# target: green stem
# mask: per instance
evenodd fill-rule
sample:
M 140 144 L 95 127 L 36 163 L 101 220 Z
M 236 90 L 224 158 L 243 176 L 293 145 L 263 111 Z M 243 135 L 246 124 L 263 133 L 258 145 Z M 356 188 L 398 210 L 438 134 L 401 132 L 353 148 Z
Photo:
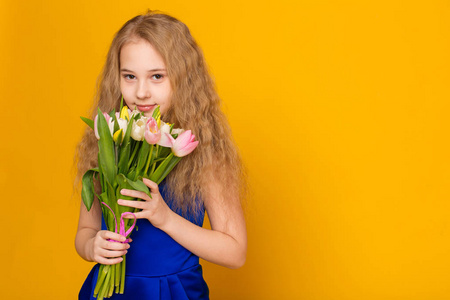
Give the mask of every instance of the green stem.
M 114 291 L 115 272 L 115 267 L 113 266 L 112 265 L 111 272 L 112 270 L 111 274 L 109 287 L 108 292 L 108 298 L 111 297 Z
M 146 175 L 150 164 L 152 160 L 152 156 L 154 147 L 154 145 L 152 145 L 151 148 L 150 154 L 148 159 L 147 162 L 144 173 Z
M 115 164 L 117 167 L 119 160 L 119 156 L 118 158 L 119 154 L 119 150 L 118 147 L 119 147 L 116 143 L 115 146 Z
M 116 287 L 119 286 L 120 282 L 121 272 L 121 263 L 119 263 L 115 265 L 116 269 L 115 276 L 115 285 Z
M 154 172 L 156 167 L 156 163 L 157 162 L 153 163 L 151 171 L 149 175 L 150 178 L 151 176 Z
M 98 295 L 98 300 L 103 300 L 103 298 L 105 297 L 107 290 L 108 292 L 110 280 L 111 274 L 111 272 L 108 272 L 106 276 L 105 281 Z
M 99 293 L 100 287 L 101 287 L 103 282 L 105 278 L 107 273 L 108 273 L 109 265 L 100 265 L 97 283 L 95 288 L 94 291 L 94 298 Z
M 120 289 L 120 294 L 122 294 L 124 293 L 125 279 L 126 260 L 126 255 L 121 256 L 123 257 L 121 272 L 121 276 Z
M 155 161 L 152 167 L 151 173 L 149 174 L 153 174 L 155 170 L 156 166 L 156 161 Z M 159 153 L 159 145 L 157 145 L 156 153 L 156 157 L 158 157 Z M 150 178 L 150 175 L 149 176 Z
M 128 169 L 129 169 L 133 161 L 135 154 L 136 156 L 137 150 L 139 148 L 139 144 L 137 142 L 136 144 L 133 151 L 128 164 Z

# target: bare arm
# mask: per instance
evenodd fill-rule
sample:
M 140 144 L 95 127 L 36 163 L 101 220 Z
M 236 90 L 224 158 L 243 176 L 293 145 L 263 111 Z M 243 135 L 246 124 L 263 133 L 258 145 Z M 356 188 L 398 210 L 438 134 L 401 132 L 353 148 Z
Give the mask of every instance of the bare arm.
M 209 192 L 204 202 L 211 224 L 211 230 L 200 227 L 183 218 L 168 208 L 161 196 L 155 183 L 145 179 L 144 182 L 151 190 L 152 199 L 143 193 L 137 191 L 127 190 L 123 190 L 121 194 L 142 199 L 146 201 L 134 201 L 120 200 L 118 204 L 144 209 L 135 215 L 139 218 L 146 218 L 155 226 L 166 232 L 170 236 L 181 245 L 196 255 L 208 261 L 230 268 L 239 268 L 245 263 L 247 246 L 247 242 L 245 221 L 241 205 L 238 199 L 225 199 L 226 196 L 220 193 L 220 186 L 213 182 L 208 188 Z

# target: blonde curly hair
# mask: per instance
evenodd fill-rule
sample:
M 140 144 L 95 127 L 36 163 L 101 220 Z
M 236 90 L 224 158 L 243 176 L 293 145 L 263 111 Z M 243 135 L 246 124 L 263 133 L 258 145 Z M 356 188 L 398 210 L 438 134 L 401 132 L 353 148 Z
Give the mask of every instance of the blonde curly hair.
M 212 178 L 220 185 L 225 199 L 242 199 L 246 189 L 246 183 L 242 161 L 233 140 L 228 122 L 220 107 L 222 102 L 215 89 L 214 83 L 210 75 L 202 52 L 185 24 L 170 16 L 159 12 L 150 11 L 145 14 L 137 16 L 126 22 L 114 37 L 102 72 L 98 80 L 97 94 L 91 109 L 91 118 L 96 115 L 97 107 L 106 112 L 119 109 L 121 96 L 120 83 L 120 52 L 122 47 L 131 40 L 142 39 L 150 43 L 161 55 L 165 63 L 172 90 L 171 106 L 162 117 L 164 121 L 175 124 L 176 128 L 183 128 L 192 130 L 199 142 L 198 147 L 189 155 L 183 158 L 166 179 L 166 190 L 176 209 L 182 209 L 183 213 L 190 212 L 197 212 L 202 205 L 202 201 L 195 201 L 208 195 L 207 187 Z M 97 166 L 98 147 L 96 138 L 92 129 L 86 128 L 81 141 L 78 145 L 75 160 L 77 164 L 77 173 L 75 184 L 78 189 L 83 174 L 89 169 Z

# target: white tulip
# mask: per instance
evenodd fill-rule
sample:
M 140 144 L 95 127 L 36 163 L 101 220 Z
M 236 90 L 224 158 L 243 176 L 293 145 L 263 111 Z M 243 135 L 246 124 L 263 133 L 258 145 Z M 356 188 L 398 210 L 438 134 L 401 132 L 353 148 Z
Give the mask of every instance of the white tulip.
M 147 117 L 142 117 L 136 121 L 135 119 L 133 122 L 131 134 L 131 137 L 135 140 L 139 141 L 143 141 L 144 137 L 146 124 L 148 119 Z

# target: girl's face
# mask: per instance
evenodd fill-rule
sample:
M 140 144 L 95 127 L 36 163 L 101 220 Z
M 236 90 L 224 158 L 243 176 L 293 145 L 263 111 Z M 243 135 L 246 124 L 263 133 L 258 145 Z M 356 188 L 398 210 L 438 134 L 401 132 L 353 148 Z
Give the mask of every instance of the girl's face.
M 143 39 L 140 39 L 126 44 L 121 48 L 120 57 L 120 74 L 121 78 L 120 83 L 121 92 L 128 107 L 132 110 L 136 108 L 143 113 L 147 117 L 151 117 L 153 111 L 159 104 L 162 115 L 166 112 L 170 106 L 171 88 L 170 81 L 167 75 L 166 67 L 162 58 L 152 45 Z

